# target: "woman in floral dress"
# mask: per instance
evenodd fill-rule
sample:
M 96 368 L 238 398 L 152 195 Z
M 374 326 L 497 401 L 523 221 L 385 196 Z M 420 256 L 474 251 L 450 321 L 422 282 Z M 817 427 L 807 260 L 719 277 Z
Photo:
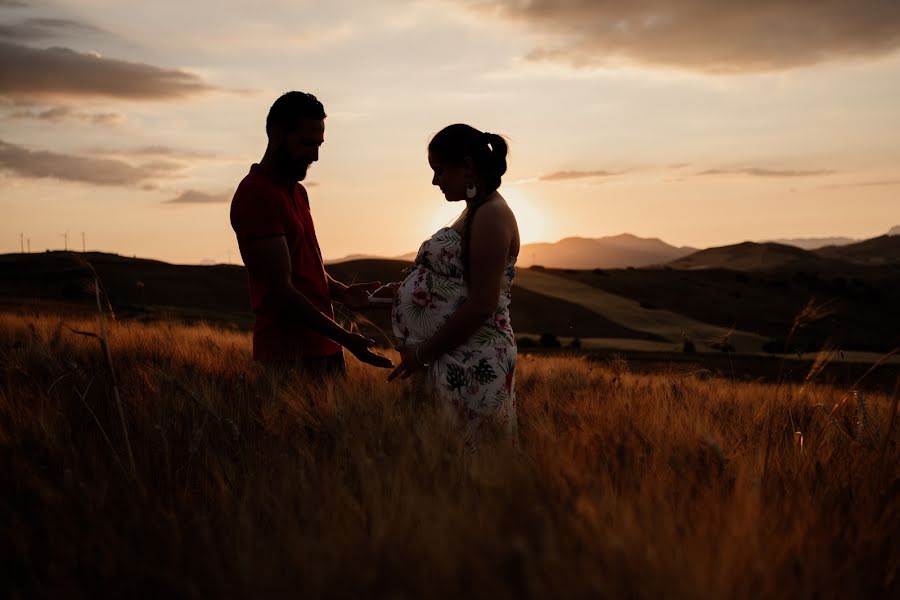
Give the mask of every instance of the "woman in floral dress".
M 460 416 L 466 424 L 466 442 L 475 444 L 484 426 L 499 426 L 514 437 L 516 428 L 515 374 L 516 344 L 509 317 L 510 293 L 520 242 L 515 216 L 497 189 L 506 170 L 507 143 L 501 136 L 458 124 L 446 127 L 434 136 L 428 147 L 428 161 L 434 173 L 432 184 L 439 187 L 448 202 L 464 201 L 467 206 L 455 223 L 436 232 L 420 246 L 413 268 L 397 289 L 392 312 L 393 331 L 404 358 L 388 378 L 416 376 L 430 393 Z

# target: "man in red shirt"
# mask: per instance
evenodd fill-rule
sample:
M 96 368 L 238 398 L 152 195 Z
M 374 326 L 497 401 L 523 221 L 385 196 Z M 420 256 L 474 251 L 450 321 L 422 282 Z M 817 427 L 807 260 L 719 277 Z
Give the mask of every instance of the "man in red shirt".
M 307 192 L 302 184 L 310 164 L 318 160 L 318 150 L 324 140 L 324 108 L 314 95 L 293 91 L 281 96 L 271 107 L 266 122 L 268 144 L 261 162 L 253 165 L 238 187 L 231 204 L 231 221 L 247 271 L 252 310 L 256 316 L 253 334 L 253 358 L 264 363 L 287 364 L 324 372 L 342 372 L 344 368 L 342 345 L 362 361 L 378 367 L 391 367 L 391 361 L 370 351 L 373 340 L 346 330 L 334 321 L 333 300 L 355 310 L 370 307 L 368 294 L 379 286 L 378 282 L 347 286 L 330 277 L 325 270 L 311 215 Z

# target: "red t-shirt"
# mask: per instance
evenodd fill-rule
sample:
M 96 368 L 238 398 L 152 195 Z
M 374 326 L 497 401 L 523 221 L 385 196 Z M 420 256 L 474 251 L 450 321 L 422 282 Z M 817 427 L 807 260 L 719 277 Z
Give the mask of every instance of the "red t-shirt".
M 293 286 L 327 317 L 334 318 L 326 274 L 310 211 L 308 196 L 304 187 L 297 182 L 292 195 L 284 185 L 277 182 L 268 170 L 255 163 L 239 185 L 231 204 L 231 223 L 241 247 L 248 241 L 265 237 L 284 236 L 290 253 Z M 341 350 L 341 345 L 300 324 L 287 322 L 275 309 L 263 282 L 248 269 L 248 280 L 251 306 L 255 316 L 253 336 L 253 358 L 262 361 L 319 358 L 335 354 Z

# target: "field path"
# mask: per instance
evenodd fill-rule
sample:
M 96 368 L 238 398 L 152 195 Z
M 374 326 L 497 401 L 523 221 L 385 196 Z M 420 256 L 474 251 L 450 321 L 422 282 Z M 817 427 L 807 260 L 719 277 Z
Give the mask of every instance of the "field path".
M 578 304 L 583 307 L 631 329 L 652 333 L 666 339 L 669 343 L 655 342 L 643 342 L 658 345 L 658 349 L 671 349 L 675 343 L 680 351 L 683 332 L 693 340 L 698 351 L 708 351 L 715 350 L 709 345 L 730 333 L 730 342 L 738 353 L 759 353 L 767 339 L 756 334 L 721 327 L 701 322 L 680 314 L 665 310 L 642 308 L 637 301 L 622 296 L 616 295 L 574 280 L 531 269 L 520 269 L 517 273 L 514 283 L 529 290 Z

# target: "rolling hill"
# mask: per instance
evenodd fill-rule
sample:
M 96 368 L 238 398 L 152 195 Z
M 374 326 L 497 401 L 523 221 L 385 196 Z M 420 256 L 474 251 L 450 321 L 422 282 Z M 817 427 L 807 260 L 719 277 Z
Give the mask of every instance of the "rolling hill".
M 633 299 L 646 308 L 669 311 L 708 324 L 757 334 L 773 341 L 765 347 L 777 352 L 787 347 L 809 350 L 831 344 L 843 349 L 871 352 L 888 352 L 900 347 L 900 313 L 895 308 L 900 305 L 900 265 L 861 265 L 839 262 L 840 269 L 780 269 L 741 271 L 715 268 L 691 269 L 654 268 L 598 271 L 547 270 L 551 274 L 575 280 L 621 297 Z M 824 258 L 820 265 L 828 264 Z
M 244 267 L 233 265 L 198 266 L 169 264 L 161 261 L 131 258 L 102 253 L 47 252 L 45 253 L 0 255 L 0 305 L 19 311 L 92 312 L 96 310 L 93 289 L 93 268 L 98 275 L 112 307 L 118 317 L 146 320 L 168 317 L 190 322 L 202 320 L 248 330 L 252 325 Z M 517 332 L 531 334 L 551 333 L 556 336 L 628 339 L 652 341 L 662 339 L 652 333 L 629 328 L 575 302 L 514 285 L 515 301 L 510 315 Z M 329 265 L 329 273 L 347 283 L 378 280 L 384 282 L 401 280 L 409 262 L 366 258 Z M 390 343 L 390 311 L 374 310 L 366 312 L 359 326 L 384 344 Z
M 732 330 L 731 338 L 739 352 L 784 349 L 795 318 L 809 302 L 825 307 L 826 316 L 795 333 L 791 346 L 811 350 L 833 341 L 843 349 L 885 353 L 899 345 L 900 264 L 857 264 L 786 246 L 748 243 L 696 253 L 687 268 L 598 269 L 586 270 L 533 268 L 519 270 L 513 289 L 512 322 L 519 335 L 551 334 L 566 338 L 602 339 L 608 347 L 670 351 L 679 347 L 683 331 L 692 337 L 701 351 Z M 247 295 L 245 268 L 233 265 L 198 266 L 173 264 L 100 253 L 49 252 L 34 254 L 0 255 L 0 308 L 21 312 L 96 312 L 92 268 L 97 272 L 118 318 L 148 320 L 172 318 L 188 322 L 201 320 L 247 331 L 253 323 Z M 401 280 L 410 262 L 367 258 L 329 265 L 329 273 L 346 282 Z M 389 311 L 371 311 L 358 321 L 362 330 L 386 345 L 390 343 Z M 855 250 L 863 255 L 887 242 L 877 239 Z M 700 266 L 705 265 L 743 265 L 743 269 Z
M 854 265 L 885 265 L 900 264 L 900 236 L 889 234 L 853 243 L 827 246 L 811 250 L 807 250 L 793 245 L 770 242 L 761 243 L 747 242 L 701 250 L 670 262 L 667 266 L 678 269 L 729 269 L 739 271 L 753 271 L 778 269 L 847 271 Z
M 810 251 L 785 244 L 744 242 L 738 244 L 705 249 L 668 263 L 670 267 L 677 269 L 728 269 L 740 271 L 754 271 L 781 268 L 813 269 L 825 267 L 826 259 Z

